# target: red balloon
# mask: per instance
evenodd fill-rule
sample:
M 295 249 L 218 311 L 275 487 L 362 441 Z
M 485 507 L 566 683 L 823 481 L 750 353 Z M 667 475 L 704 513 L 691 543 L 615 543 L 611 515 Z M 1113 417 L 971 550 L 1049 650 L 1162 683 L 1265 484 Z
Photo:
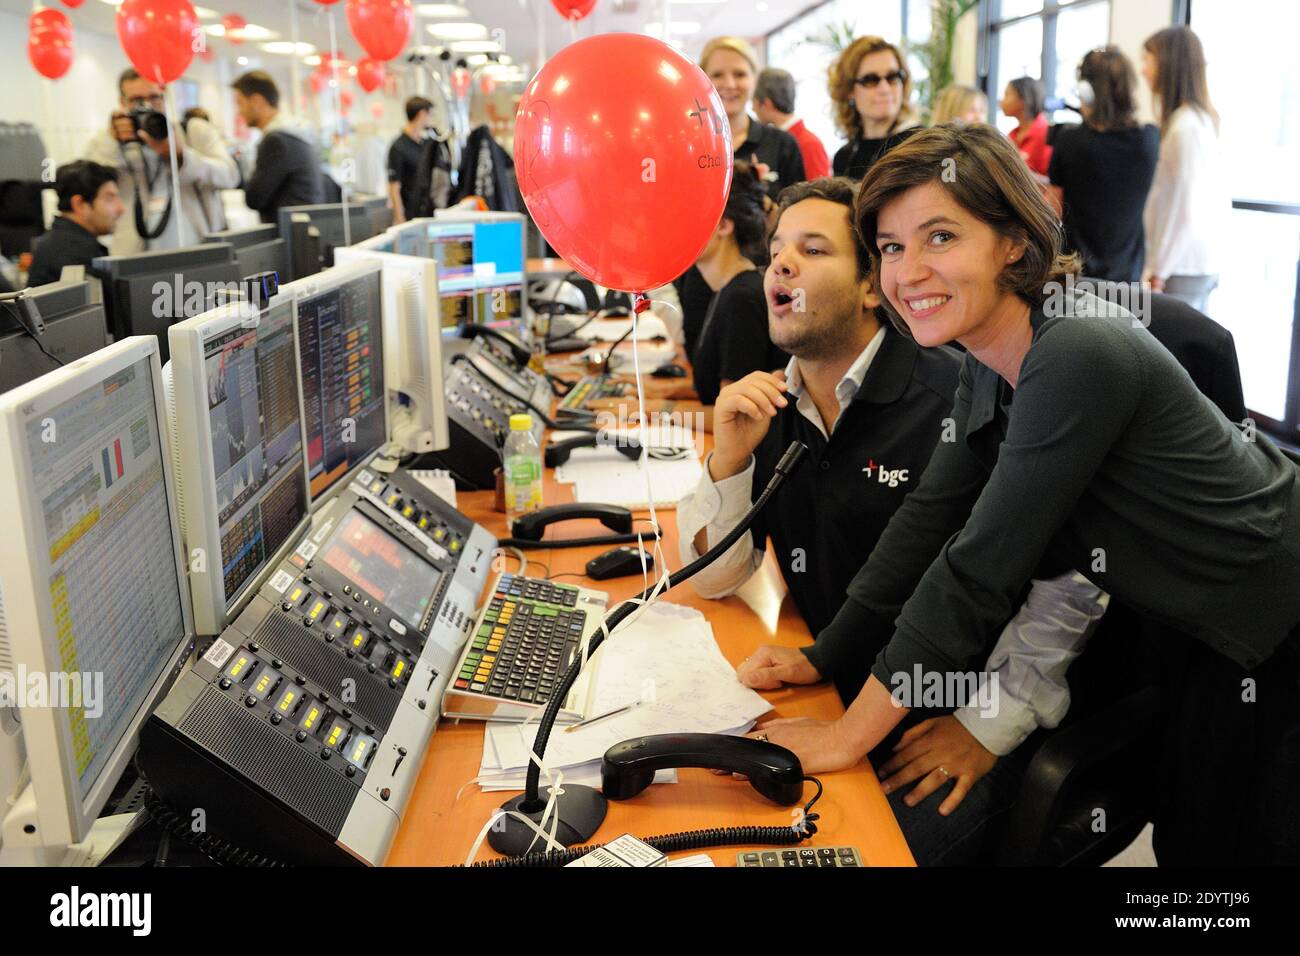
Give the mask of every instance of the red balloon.
M 573 43 L 552 56 L 526 87 L 517 112 L 513 150 L 519 185 L 533 220 L 559 255 L 581 274 L 599 284 L 633 293 L 660 287 L 683 273 L 698 258 L 722 216 L 732 178 L 731 130 L 720 100 L 708 77 L 692 62 L 659 40 L 637 34 L 601 34 Z
M 552 4 L 559 13 L 567 19 L 574 20 L 581 20 L 591 13 L 597 0 L 552 0 Z
M 350 109 L 354 101 L 354 97 L 350 90 L 343 89 L 339 93 L 339 107 L 341 112 L 346 114 Z
M 358 61 L 356 79 L 361 88 L 366 92 L 372 92 L 383 84 L 386 78 L 386 67 L 382 62 L 370 57 L 365 57 Z
M 338 0 L 317 0 L 315 1 L 321 5 L 326 6 L 332 5 L 338 2 Z
M 71 37 L 56 31 L 48 31 L 43 33 L 30 35 L 27 48 L 29 60 L 38 73 L 50 79 L 58 79 L 67 73 L 72 63 L 74 51 Z
M 484 73 L 480 78 L 480 89 L 483 94 L 489 96 L 495 91 L 495 80 L 492 75 Z
M 410 37 L 414 24 L 415 14 L 410 0 L 347 0 L 346 15 L 352 34 L 369 55 L 381 61 L 391 60 L 400 54 Z
M 194 40 L 201 26 L 190 0 L 124 0 L 117 12 L 117 32 L 124 50 L 135 69 L 144 77 L 162 84 L 170 83 L 182 76 L 194 57 Z
M 370 106 L 370 108 L 372 115 L 375 119 L 380 119 L 384 116 L 385 109 L 383 101 L 373 101 Z
M 471 81 L 471 75 L 468 69 L 462 67 L 458 67 L 452 70 L 450 80 L 453 91 L 456 96 L 461 97 L 465 96 L 469 89 Z
M 71 41 L 73 34 L 72 24 L 66 14 L 57 9 L 45 8 L 32 13 L 29 19 L 29 36 L 36 36 L 51 34 L 57 34 Z
M 313 72 L 308 79 L 312 90 L 316 95 L 320 95 L 327 87 L 329 80 L 328 74 L 318 71 Z
M 84 0 L 62 0 L 62 3 L 66 6 L 73 9 L 79 8 L 84 2 Z
M 248 24 L 245 18 L 237 14 L 227 14 L 222 20 L 225 38 L 234 45 L 241 45 L 244 41 L 243 31 Z

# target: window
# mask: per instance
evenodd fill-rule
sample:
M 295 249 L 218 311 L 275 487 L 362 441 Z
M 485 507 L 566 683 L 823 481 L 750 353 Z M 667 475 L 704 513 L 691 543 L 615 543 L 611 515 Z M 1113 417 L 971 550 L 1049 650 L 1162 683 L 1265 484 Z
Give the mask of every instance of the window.
M 1291 0 L 1253 0 L 1245 16 L 1239 0 L 1195 0 L 1190 23 L 1205 47 L 1211 99 L 1221 115 L 1220 140 L 1233 205 L 1220 246 L 1221 269 L 1218 289 L 1211 296 L 1208 309 L 1212 317 L 1233 331 L 1249 410 L 1262 426 L 1294 443 L 1300 435 L 1300 338 L 1295 327 L 1299 314 L 1297 280 L 1300 249 L 1300 192 L 1294 173 L 1300 166 L 1300 63 L 1295 56 L 1294 39 L 1300 31 L 1300 7 Z
M 1043 81 L 1049 99 L 1075 100 L 1076 67 L 1086 52 L 1109 43 L 1110 27 L 1110 0 L 1046 0 L 990 0 L 990 23 L 986 44 L 992 54 L 989 93 L 994 102 L 999 100 L 1008 82 L 1022 76 L 1030 76 Z M 1051 121 L 1078 121 L 1077 115 L 1068 111 L 1048 109 Z M 1000 129 L 1007 132 L 1015 127 L 1015 121 L 998 113 L 996 121 Z

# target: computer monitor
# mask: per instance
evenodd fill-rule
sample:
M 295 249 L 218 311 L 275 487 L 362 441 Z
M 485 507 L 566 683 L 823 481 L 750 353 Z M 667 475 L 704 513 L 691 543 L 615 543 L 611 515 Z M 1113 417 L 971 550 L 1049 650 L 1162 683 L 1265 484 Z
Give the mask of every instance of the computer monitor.
M 389 399 L 390 438 L 410 454 L 445 449 L 449 443 L 442 374 L 442 354 L 439 318 L 439 288 L 436 264 L 430 260 L 375 251 L 363 245 L 337 250 L 336 261 L 340 266 L 350 262 L 379 261 L 383 274 L 383 302 L 385 361 Z
M 105 312 L 101 303 L 91 301 L 92 282 L 58 282 L 29 289 L 24 297 L 34 304 L 45 325 L 45 331 L 39 334 L 39 344 L 10 313 L 19 306 L 12 302 L 0 305 L 0 392 L 7 391 L 59 366 L 53 359 L 66 363 L 93 353 L 108 344 Z
M 430 248 L 428 254 L 438 262 L 444 296 L 451 298 L 444 310 L 445 327 L 455 327 L 446 320 L 448 315 L 455 316 L 455 325 L 471 322 L 479 324 L 517 322 L 523 320 L 526 284 L 525 257 L 526 220 L 522 214 L 452 210 L 439 210 L 433 220 L 423 220 Z
M 0 578 L 3 582 L 5 627 L 0 630 L 0 659 L 12 667 L 21 715 L 31 786 L 4 815 L 4 854 L 35 862 L 62 862 L 54 853 L 86 839 L 135 748 L 139 727 L 168 688 L 193 641 L 167 442 L 157 338 L 130 337 L 0 396 L 0 493 L 7 505 L 0 513 Z
M 168 357 L 167 328 L 176 322 L 199 315 L 217 304 L 222 291 L 237 291 L 240 273 L 232 244 L 212 243 L 178 249 L 125 256 L 103 256 L 93 260 L 91 270 L 103 278 L 105 304 L 111 332 L 116 340 L 135 335 L 153 335 L 158 338 L 160 358 L 165 364 Z
M 195 631 L 201 635 L 217 635 L 230 623 L 255 588 L 262 571 L 274 565 L 295 542 L 309 520 L 309 502 L 303 445 L 292 295 L 273 296 L 261 310 L 247 302 L 232 303 L 170 328 L 171 358 L 168 369 L 168 405 L 184 543 L 189 562 Z
M 432 255 L 430 243 L 426 233 L 426 224 L 428 220 L 420 219 L 392 227 L 387 233 L 392 239 L 394 247 L 392 251 L 401 254 L 428 258 Z
M 275 272 L 281 282 L 291 281 L 288 241 L 280 237 L 277 225 L 263 224 L 247 228 L 227 230 L 210 234 L 203 241 L 207 243 L 226 242 L 233 245 L 240 278 L 270 271 Z
M 396 230 L 402 227 L 394 227 L 394 228 L 383 231 L 367 239 L 343 248 L 364 250 L 368 251 L 393 253 L 398 251 L 396 247 Z M 341 261 L 338 257 L 336 249 L 336 263 Z
M 371 228 L 373 233 L 378 234 L 384 232 L 393 225 L 393 214 L 387 196 L 367 194 L 353 194 L 349 196 L 350 201 L 364 205 L 371 220 Z
M 295 320 L 310 493 L 313 504 L 385 443 L 388 432 L 380 267 L 378 261 L 333 268 L 283 290 L 295 297 Z
M 280 235 L 290 241 L 290 256 L 295 255 L 294 244 L 296 237 L 290 227 L 295 215 L 306 215 L 319 233 L 322 267 L 331 267 L 334 263 L 334 248 L 354 244 L 369 238 L 375 233 L 372 219 L 365 205 L 358 203 L 333 203 L 326 204 L 283 207 L 278 210 L 278 224 Z M 345 231 L 345 209 L 348 227 Z

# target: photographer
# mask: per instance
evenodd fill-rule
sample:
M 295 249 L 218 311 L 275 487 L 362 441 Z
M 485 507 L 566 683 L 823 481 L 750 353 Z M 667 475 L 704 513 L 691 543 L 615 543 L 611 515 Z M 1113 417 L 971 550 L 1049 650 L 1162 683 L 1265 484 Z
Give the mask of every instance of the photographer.
M 219 190 L 238 187 L 239 173 L 219 132 L 211 123 L 199 117 L 191 118 L 184 129 L 171 127 L 163 112 L 165 105 L 162 87 L 129 68 L 119 78 L 120 103 L 111 116 L 108 128 L 93 137 L 86 150 L 86 158 L 119 171 L 119 189 L 127 211 L 119 221 L 110 246 L 111 254 L 131 254 L 151 249 L 177 248 L 198 243 L 203 236 L 226 227 Z M 179 210 L 175 206 L 170 153 L 174 142 L 179 178 Z

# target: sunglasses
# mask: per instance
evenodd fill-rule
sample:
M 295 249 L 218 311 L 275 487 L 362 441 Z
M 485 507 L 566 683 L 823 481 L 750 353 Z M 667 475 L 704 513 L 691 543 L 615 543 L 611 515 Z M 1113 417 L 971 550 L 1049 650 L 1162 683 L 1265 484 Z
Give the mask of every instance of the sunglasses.
M 874 88 L 883 81 L 892 85 L 900 85 L 906 80 L 906 72 L 896 70 L 882 76 L 873 72 L 855 78 L 854 85 L 869 88 Z

